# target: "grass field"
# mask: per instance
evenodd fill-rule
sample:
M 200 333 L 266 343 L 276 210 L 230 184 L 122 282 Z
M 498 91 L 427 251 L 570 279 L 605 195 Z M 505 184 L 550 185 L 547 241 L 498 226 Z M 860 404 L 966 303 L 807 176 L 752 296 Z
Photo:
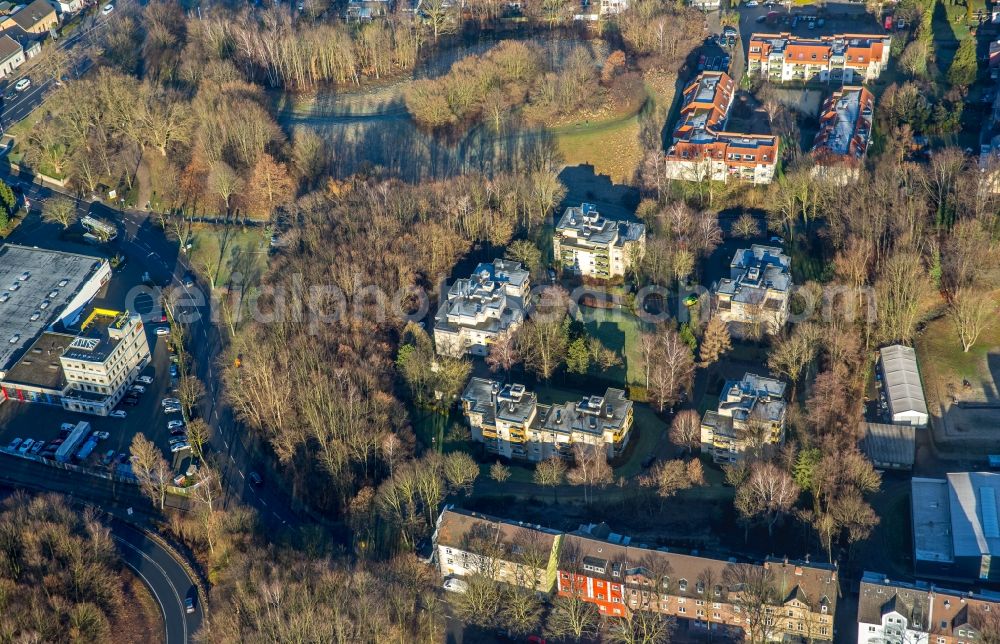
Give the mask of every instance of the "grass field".
M 945 315 L 930 322 L 915 343 L 921 370 L 925 381 L 933 381 L 943 386 L 950 382 L 961 382 L 964 378 L 974 382 L 991 378 L 986 356 L 1000 352 L 1000 322 L 996 321 L 982 333 L 977 342 L 968 352 L 963 352 L 953 323 Z
M 641 384 L 644 379 L 643 363 L 639 347 L 639 335 L 642 329 L 642 322 L 629 312 L 620 309 L 614 310 L 580 307 L 580 316 L 589 334 L 600 339 L 606 347 L 616 352 L 624 361 L 622 366 L 612 368 L 600 375 L 609 379 L 616 379 L 628 384 Z
M 217 286 L 227 284 L 234 269 L 237 255 L 247 253 L 252 260 L 249 265 L 252 271 L 262 273 L 267 265 L 267 245 L 264 241 L 260 228 L 244 228 L 234 225 L 227 231 L 223 231 L 220 227 L 212 225 L 196 225 L 192 239 L 191 263 L 196 271 Z M 246 273 L 245 268 L 240 268 L 242 272 Z
M 610 176 L 614 183 L 630 183 L 642 159 L 642 150 L 638 138 L 639 128 L 638 119 L 635 115 L 606 122 L 592 124 L 588 122 L 558 127 L 552 130 L 559 150 L 568 166 L 587 164 L 593 165 L 596 173 Z

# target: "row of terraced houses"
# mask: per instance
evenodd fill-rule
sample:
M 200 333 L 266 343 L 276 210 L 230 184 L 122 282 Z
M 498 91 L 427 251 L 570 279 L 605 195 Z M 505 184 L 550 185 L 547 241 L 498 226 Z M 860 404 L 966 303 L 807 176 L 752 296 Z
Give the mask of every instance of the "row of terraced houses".
M 764 78 L 773 83 L 841 83 L 844 87 L 827 98 L 820 112 L 820 129 L 815 138 L 812 153 L 818 172 L 843 181 L 855 176 L 866 153 L 870 139 L 875 98 L 863 86 L 851 84 L 876 80 L 888 65 L 891 39 L 887 36 L 851 34 L 814 38 L 800 38 L 782 34 L 754 34 L 749 43 L 748 74 Z M 699 182 L 709 180 L 727 182 L 733 180 L 761 184 L 770 183 L 775 176 L 779 159 L 779 144 L 777 136 L 739 132 L 727 127 L 736 91 L 736 82 L 726 73 L 719 70 L 700 73 L 684 91 L 679 118 L 665 156 L 665 176 L 672 179 Z
M 433 538 L 432 560 L 445 580 L 483 576 L 501 583 L 532 589 L 546 597 L 572 597 L 594 604 L 603 618 L 625 618 L 635 611 L 655 611 L 676 619 L 677 630 L 695 639 L 710 637 L 724 641 L 829 642 L 846 640 L 849 634 L 834 632 L 834 620 L 840 596 L 844 593 L 836 566 L 771 557 L 761 561 L 743 561 L 690 554 L 635 543 L 627 536 L 614 533 L 604 524 L 583 526 L 570 533 L 447 507 L 439 516 Z M 860 643 L 967 644 L 985 641 L 999 623 L 1000 595 L 986 592 L 958 592 L 921 582 L 897 583 L 878 573 L 866 572 L 858 585 L 857 634 Z

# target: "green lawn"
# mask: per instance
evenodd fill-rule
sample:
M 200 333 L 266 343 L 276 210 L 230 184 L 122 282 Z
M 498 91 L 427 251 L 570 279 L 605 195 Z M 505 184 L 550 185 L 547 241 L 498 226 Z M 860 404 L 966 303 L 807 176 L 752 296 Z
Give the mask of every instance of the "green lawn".
M 593 374 L 609 379 L 629 384 L 642 384 L 644 380 L 643 362 L 639 346 L 639 336 L 644 323 L 637 318 L 631 312 L 619 309 L 614 310 L 580 307 L 580 318 L 589 334 L 600 339 L 604 346 L 616 352 L 624 360 L 621 366 L 611 368 L 602 373 L 596 367 L 592 367 Z
M 224 230 L 221 226 L 209 225 L 197 225 L 192 237 L 191 263 L 195 270 L 218 286 L 227 284 L 234 269 L 246 274 L 248 271 L 261 273 L 266 269 L 268 247 L 260 228 L 243 228 L 235 224 Z M 245 262 L 238 258 L 246 258 Z
M 963 352 L 953 324 L 949 318 L 944 316 L 930 322 L 914 343 L 924 377 L 939 377 L 952 380 L 968 379 L 974 381 L 988 376 L 987 355 L 996 352 L 1000 344 L 1000 322 L 995 322 L 981 334 L 976 344 L 967 352 Z
M 598 123 L 582 123 L 554 128 L 552 132 L 566 165 L 573 166 L 584 164 L 594 165 L 595 173 L 609 175 L 614 183 L 631 183 L 642 157 L 642 149 L 638 139 L 639 129 L 637 116 L 630 116 L 624 118 Z

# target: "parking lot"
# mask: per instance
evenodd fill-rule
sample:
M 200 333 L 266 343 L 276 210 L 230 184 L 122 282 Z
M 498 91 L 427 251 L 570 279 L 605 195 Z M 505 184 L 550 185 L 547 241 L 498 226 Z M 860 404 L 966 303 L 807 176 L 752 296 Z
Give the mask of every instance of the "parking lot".
M 796 36 L 814 38 L 845 33 L 862 33 L 881 34 L 886 32 L 873 15 L 868 13 L 863 3 L 827 3 L 821 8 L 816 5 L 794 6 L 775 4 L 768 6 L 761 3 L 753 8 L 742 4 L 738 10 L 740 14 L 740 30 L 744 54 L 747 52 L 750 36 L 754 33 L 790 33 Z M 773 22 L 767 20 L 767 16 L 772 13 L 777 14 L 772 17 Z
M 191 455 L 189 450 L 179 453 L 176 464 L 169 448 L 170 433 L 167 428 L 168 421 L 183 419 L 180 413 L 166 414 L 159 402 L 166 397 L 174 397 L 170 372 L 171 359 L 166 336 L 156 336 L 155 328 L 167 326 L 159 321 L 159 307 L 150 293 L 132 290 L 142 284 L 143 271 L 141 267 L 126 263 L 102 289 L 92 303 L 96 307 L 120 310 L 128 308 L 143 315 L 146 322 L 144 326 L 151 353 L 151 362 L 139 375 L 152 378 L 152 384 L 141 384 L 146 389 L 133 407 L 120 402 L 116 409 L 126 412 L 126 418 L 103 417 L 67 411 L 58 406 L 10 401 L 0 404 L 0 447 L 7 448 L 15 438 L 45 441 L 47 447 L 60 437 L 60 427 L 65 423 L 75 424 L 87 420 L 94 432 L 108 432 L 108 438 L 99 441 L 92 453 L 80 465 L 106 470 L 118 463 L 119 455 L 128 454 L 130 444 L 135 434 L 140 432 L 162 449 L 169 463 L 174 466 Z M 65 248 L 74 252 L 94 252 L 94 247 Z M 109 451 L 114 451 L 113 462 L 109 465 L 103 462 Z M 44 447 L 33 453 L 40 454 Z

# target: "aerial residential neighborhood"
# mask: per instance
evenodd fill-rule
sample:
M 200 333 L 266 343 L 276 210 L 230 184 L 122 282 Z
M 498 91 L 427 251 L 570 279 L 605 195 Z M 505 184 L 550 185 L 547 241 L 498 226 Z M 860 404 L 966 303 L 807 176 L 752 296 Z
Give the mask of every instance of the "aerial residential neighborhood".
M 898 0 L 887 2 L 741 0 L 339 1 L 261 2 L 38 0 L 0 3 L 0 327 L 0 642 L 592 644 L 1000 644 L 1000 8 L 986 0 Z

